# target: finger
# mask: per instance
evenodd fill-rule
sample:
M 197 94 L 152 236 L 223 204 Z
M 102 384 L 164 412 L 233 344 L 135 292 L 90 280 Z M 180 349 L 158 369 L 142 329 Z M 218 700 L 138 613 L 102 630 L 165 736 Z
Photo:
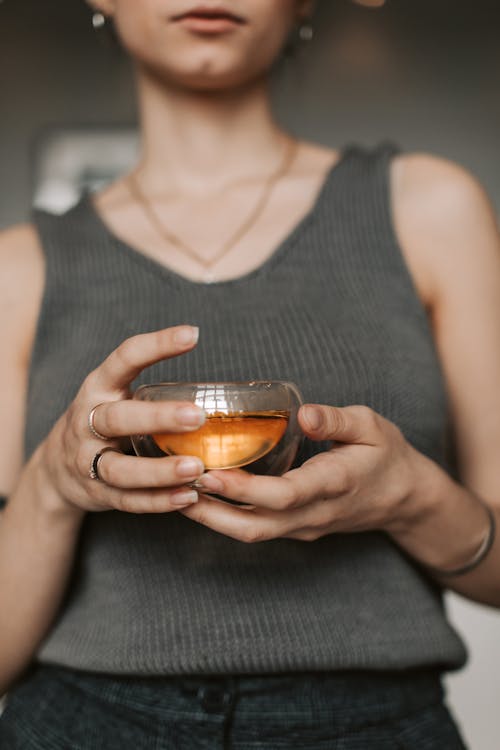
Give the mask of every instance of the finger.
M 136 514 L 153 513 L 163 513 L 177 511 L 183 508 L 190 507 L 198 501 L 198 496 L 197 492 L 185 486 L 174 490 L 154 489 L 146 491 L 142 490 L 123 490 L 106 486 L 102 500 L 100 510 L 114 510 Z
M 317 404 L 305 404 L 299 410 L 298 417 L 300 426 L 308 436 L 315 440 L 333 440 L 346 443 L 374 445 L 378 443 L 379 439 L 381 417 L 369 407 L 364 405 L 354 405 L 343 407 L 339 407 Z
M 172 401 L 152 402 L 128 400 L 120 400 L 101 403 L 94 409 L 92 422 L 94 427 L 100 435 L 107 437 L 124 437 L 132 435 L 147 434 L 166 432 L 187 432 L 198 428 L 205 422 L 205 414 L 204 410 L 188 401 Z
M 223 496 L 240 502 L 276 510 L 281 509 L 293 498 L 293 485 L 284 477 L 254 475 L 241 469 L 228 469 L 221 471 L 211 471 L 202 475 L 196 485 L 201 491 L 205 489 Z
M 319 498 L 339 496 L 348 490 L 349 478 L 345 463 L 336 456 L 333 450 L 312 457 L 298 468 L 290 470 L 280 477 L 255 475 L 240 469 L 207 472 L 200 477 L 196 485 L 202 492 L 204 488 L 232 499 L 262 508 L 278 511 L 301 507 Z
M 137 335 L 127 339 L 115 349 L 91 375 L 94 387 L 102 391 L 125 390 L 143 369 L 157 362 L 183 353 L 189 350 L 198 342 L 198 327 L 183 325 Z
M 181 509 L 181 513 L 195 521 L 236 540 L 247 543 L 254 543 L 280 537 L 290 532 L 290 522 L 281 515 L 269 511 L 238 508 L 222 501 L 200 495 L 197 504 Z
M 161 458 L 147 458 L 125 455 L 117 451 L 110 450 L 100 455 L 98 467 L 99 479 L 108 485 L 118 488 L 127 489 L 171 487 L 175 487 L 197 479 L 204 471 L 204 464 L 199 458 L 192 456 L 181 456 Z

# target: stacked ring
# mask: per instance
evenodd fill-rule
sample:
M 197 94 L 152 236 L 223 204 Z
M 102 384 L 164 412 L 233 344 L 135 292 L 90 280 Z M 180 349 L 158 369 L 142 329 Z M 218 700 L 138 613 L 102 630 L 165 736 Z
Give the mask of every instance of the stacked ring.
M 99 475 L 99 462 L 103 454 L 109 451 L 113 451 L 121 454 L 121 451 L 115 448 L 111 447 L 105 447 L 96 453 L 93 458 L 91 464 L 89 471 L 89 476 L 91 479 L 101 481 L 101 477 Z
M 103 435 L 97 431 L 94 425 L 94 416 L 96 410 L 101 404 L 96 405 L 90 412 L 88 416 L 88 425 L 89 429 L 93 436 L 101 440 L 106 440 L 110 439 L 108 437 Z

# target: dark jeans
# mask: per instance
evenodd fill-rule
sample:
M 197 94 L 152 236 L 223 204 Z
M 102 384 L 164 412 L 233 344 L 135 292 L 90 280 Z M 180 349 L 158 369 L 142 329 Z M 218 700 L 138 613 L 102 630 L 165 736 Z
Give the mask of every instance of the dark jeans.
M 432 670 L 397 673 L 355 672 L 319 672 L 270 675 L 195 676 L 185 677 L 118 677 L 79 672 L 57 667 L 39 666 L 32 669 L 8 696 L 6 709 L 0 720 L 0 750 L 183 750 L 394 750 L 464 750 L 465 746 L 443 700 L 443 691 L 439 671 Z

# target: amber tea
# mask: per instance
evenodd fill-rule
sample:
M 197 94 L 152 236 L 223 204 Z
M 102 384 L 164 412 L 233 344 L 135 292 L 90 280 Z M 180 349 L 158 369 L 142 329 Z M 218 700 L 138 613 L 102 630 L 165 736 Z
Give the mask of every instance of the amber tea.
M 200 458 L 207 469 L 220 469 L 241 467 L 249 464 L 264 456 L 276 446 L 285 433 L 290 416 L 289 410 L 263 410 L 265 411 L 232 412 L 214 412 L 208 415 L 203 427 L 188 433 L 159 433 L 152 436 L 157 446 L 165 453 L 171 455 L 192 455 Z

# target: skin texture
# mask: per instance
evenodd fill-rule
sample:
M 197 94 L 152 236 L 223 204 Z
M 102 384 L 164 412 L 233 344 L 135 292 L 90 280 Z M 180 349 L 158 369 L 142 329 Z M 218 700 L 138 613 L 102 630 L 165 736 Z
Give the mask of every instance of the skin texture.
M 221 492 L 252 507 L 238 508 L 203 494 L 179 511 L 193 520 L 248 544 L 284 536 L 310 543 L 327 533 L 383 529 L 420 563 L 451 568 L 469 559 L 485 534 L 486 518 L 478 497 L 489 501 L 498 516 L 500 489 L 495 459 L 500 437 L 500 344 L 500 239 L 491 206 L 478 180 L 457 165 L 425 153 L 395 157 L 391 175 L 394 224 L 404 256 L 428 315 L 448 386 L 461 472 L 459 484 L 405 441 L 398 427 L 362 404 L 339 408 L 332 404 L 301 407 L 300 426 L 312 439 L 334 439 L 339 445 L 281 477 L 253 477 L 239 470 L 206 474 L 223 482 Z M 197 343 L 174 341 L 175 333 L 192 330 L 185 326 L 136 337 L 124 343 L 83 380 L 78 396 L 25 466 L 21 458 L 28 367 L 44 285 L 43 254 L 33 227 L 19 225 L 0 235 L 1 293 L 0 339 L 5 362 L 0 372 L 0 400 L 3 422 L 0 479 L 3 492 L 11 497 L 0 524 L 0 691 L 10 685 L 28 663 L 55 616 L 66 587 L 80 527 L 84 514 L 113 508 L 126 512 L 173 512 L 175 497 L 185 491 L 185 482 L 203 475 L 203 466 L 181 476 L 178 458 L 143 459 L 107 452 L 99 465 L 104 482 L 89 480 L 88 471 L 94 452 L 105 445 L 117 448 L 122 437 L 139 432 L 196 429 L 179 421 L 178 411 L 170 405 L 151 411 L 147 403 L 130 404 L 129 384 L 143 367 L 167 356 L 181 356 Z M 218 252 L 222 240 L 236 231 L 259 196 L 263 180 L 281 160 L 286 134 L 271 116 L 266 74 L 296 23 L 312 9 L 310 3 L 291 0 L 235 0 L 230 7 L 247 20 L 233 32 L 208 38 L 183 30 L 165 17 L 193 6 L 185 0 L 106 0 L 93 5 L 113 18 L 120 38 L 133 59 L 143 135 L 141 156 L 135 171 L 143 189 L 169 226 L 208 259 Z M 276 187 L 263 214 L 249 232 L 212 269 L 219 279 L 237 277 L 260 265 L 311 206 L 338 152 L 303 140 L 291 169 Z M 110 229 L 135 248 L 191 279 L 201 280 L 204 266 L 159 238 L 121 179 L 95 197 L 95 206 Z M 442 582 L 470 598 L 500 607 L 500 544 L 498 540 L 487 559 L 472 574 Z M 110 440 L 102 442 L 89 433 L 86 416 L 96 404 L 95 427 Z M 309 421 L 316 408 L 321 419 L 318 427 Z

